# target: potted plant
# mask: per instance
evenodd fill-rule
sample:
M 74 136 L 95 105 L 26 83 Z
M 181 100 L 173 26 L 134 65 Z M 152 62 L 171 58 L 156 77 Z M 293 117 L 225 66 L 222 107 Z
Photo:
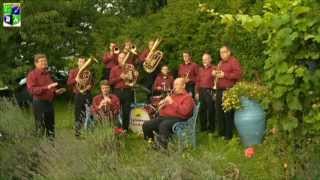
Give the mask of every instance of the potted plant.
M 265 130 L 265 113 L 261 105 L 263 102 L 267 102 L 268 96 L 267 97 L 268 92 L 267 88 L 255 82 L 246 82 L 242 81 L 244 82 L 239 82 L 234 86 L 226 91 L 223 96 L 223 109 L 225 112 L 235 110 L 235 114 L 234 119 L 235 125 L 238 131 L 242 142 L 244 146 L 249 147 L 252 145 L 261 143 Z

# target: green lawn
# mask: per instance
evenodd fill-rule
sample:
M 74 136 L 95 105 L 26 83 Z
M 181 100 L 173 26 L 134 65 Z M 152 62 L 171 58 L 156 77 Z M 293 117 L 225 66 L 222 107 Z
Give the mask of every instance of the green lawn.
M 0 142 L 0 179 L 11 179 L 7 177 L 22 179 L 24 178 L 43 179 L 160 179 L 239 179 L 284 179 L 289 175 L 292 165 L 288 163 L 288 170 L 284 168 L 284 163 L 290 161 L 290 156 L 284 153 L 279 153 L 278 139 L 275 135 L 268 134 L 263 144 L 256 146 L 256 153 L 254 157 L 249 159 L 244 156 L 244 149 L 241 145 L 238 137 L 233 138 L 230 142 L 211 134 L 203 133 L 197 133 L 197 147 L 193 149 L 189 148 L 182 151 L 178 149 L 176 143 L 170 143 L 168 151 L 162 151 L 154 150 L 148 142 L 144 141 L 142 137 L 134 134 L 123 136 L 115 136 L 112 129 L 108 127 L 98 127 L 91 131 L 84 131 L 82 140 L 75 139 L 73 128 L 73 104 L 64 98 L 55 101 L 56 119 L 56 138 L 53 143 L 44 139 L 39 139 L 29 135 L 33 128 L 33 117 L 29 111 L 24 112 L 11 105 L 6 104 L 7 109 L 1 109 L 1 113 L 5 114 L 0 118 L 0 131 L 5 130 L 10 138 Z
M 197 138 L 197 147 L 194 149 L 188 149 L 182 152 L 178 150 L 176 144 L 171 144 L 169 151 L 172 155 L 172 157 L 160 152 L 153 150 L 149 144 L 143 140 L 143 138 L 134 134 L 130 134 L 125 137 L 121 137 L 120 145 L 117 149 L 118 153 L 117 157 L 119 166 L 126 166 L 126 168 L 153 169 L 154 173 L 149 176 L 161 177 L 162 171 L 156 170 L 156 165 L 152 164 L 150 168 L 150 163 L 154 163 L 159 160 L 166 159 L 168 162 L 175 161 L 176 165 L 168 165 L 174 168 L 185 168 L 189 171 L 190 175 L 186 174 L 186 177 L 206 177 L 206 175 L 202 174 L 202 170 L 210 177 L 214 175 L 217 177 L 241 177 L 245 179 L 269 179 L 271 176 L 277 179 L 282 179 L 284 175 L 283 163 L 279 157 L 271 152 L 275 150 L 275 146 L 265 145 L 256 146 L 256 154 L 254 158 L 248 160 L 244 155 L 244 149 L 241 145 L 238 136 L 231 141 L 227 141 L 220 138 L 213 134 L 202 133 L 198 133 Z M 76 140 L 73 136 L 74 133 L 72 128 L 74 120 L 73 110 L 73 106 L 72 102 L 66 102 L 62 100 L 55 101 L 56 117 L 56 126 L 57 130 L 56 147 L 60 149 L 64 153 L 66 153 L 64 149 L 66 144 L 68 147 L 67 154 L 61 156 L 61 163 L 64 164 L 65 157 L 72 157 L 75 153 L 86 153 L 82 146 L 102 143 L 106 133 L 111 131 L 109 128 L 103 129 L 98 128 L 95 132 L 89 132 L 84 134 L 85 140 Z M 167 163 L 160 164 L 160 168 L 167 169 Z M 101 153 L 98 149 L 94 148 L 95 153 Z M 183 167 L 189 164 L 196 167 Z M 76 170 L 78 164 L 72 164 Z M 165 174 L 166 177 L 171 177 L 172 174 Z M 192 168 L 198 169 L 197 172 L 193 172 Z M 273 141 L 272 136 L 267 143 Z M 131 170 L 126 173 L 132 174 Z M 135 173 L 139 175 L 144 172 Z M 92 160 L 92 156 L 87 158 Z M 180 170 L 184 173 L 185 170 Z M 78 154 L 77 156 L 82 156 Z

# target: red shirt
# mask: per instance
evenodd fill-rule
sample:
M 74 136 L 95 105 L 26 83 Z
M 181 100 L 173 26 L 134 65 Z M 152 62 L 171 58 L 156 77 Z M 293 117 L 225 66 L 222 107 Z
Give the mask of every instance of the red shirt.
M 178 94 L 174 94 L 171 96 L 174 102 L 172 104 L 168 104 L 163 107 L 160 111 L 160 116 L 167 117 L 174 117 L 183 119 L 187 119 L 191 117 L 192 115 L 193 109 L 195 105 L 194 101 L 191 95 L 186 91 L 182 92 L 184 93 Z
M 196 82 L 196 89 L 198 92 L 199 88 L 211 88 L 213 87 L 214 77 L 213 75 L 212 77 L 212 71 L 217 68 L 211 64 L 206 67 L 202 66 L 199 70 Z
M 104 63 L 107 69 L 110 69 L 118 64 L 118 54 L 113 54 L 106 52 L 104 55 L 103 59 L 103 63 Z
M 69 71 L 69 73 L 67 83 L 67 85 L 71 87 L 72 91 L 76 94 L 79 93 L 79 92 L 76 87 L 76 81 L 75 79 L 78 73 L 79 69 L 80 68 L 75 68 Z
M 139 57 L 140 63 L 143 63 L 145 60 L 150 51 L 149 49 L 145 49 L 142 53 L 140 53 Z
M 136 55 L 130 52 L 130 54 L 126 62 L 124 63 L 129 64 L 135 64 Z M 127 54 L 127 52 L 123 52 L 125 53 L 126 56 Z
M 112 112 L 113 112 L 114 115 L 117 115 L 120 111 L 120 103 L 119 99 L 116 95 L 110 94 L 108 95 L 111 100 L 111 104 L 109 104 Z M 92 107 L 92 111 L 94 114 L 98 114 L 100 112 L 104 110 L 103 107 L 100 109 L 99 110 L 99 106 L 101 102 L 104 98 L 102 94 L 98 95 L 93 98 Z
M 188 76 L 191 82 L 195 83 L 199 68 L 197 64 L 192 62 L 191 63 L 185 64 L 180 64 L 178 74 L 179 77 L 185 77 L 188 73 Z
M 33 97 L 33 99 L 43 100 L 52 101 L 55 95 L 55 92 L 56 88 L 48 89 L 48 85 L 54 83 L 49 72 L 47 70 L 43 70 L 35 68 L 35 69 L 28 73 L 27 80 L 27 88 L 29 92 Z
M 122 66 L 117 65 L 115 66 L 111 69 L 109 80 L 110 85 L 111 85 L 115 88 L 122 88 L 120 89 L 126 88 L 130 88 L 129 86 L 125 85 L 125 84 L 124 80 L 120 78 L 120 76 L 123 71 L 121 67 Z
M 154 91 L 158 91 L 160 92 L 164 90 L 171 90 L 173 86 L 173 82 L 174 80 L 173 76 L 169 74 L 166 76 L 165 76 L 161 73 L 159 73 L 155 80 L 153 85 L 153 89 Z M 163 88 L 160 91 L 156 88 L 159 87 Z
M 241 66 L 238 60 L 234 57 L 230 57 L 229 60 L 225 61 L 221 60 L 220 62 L 220 66 L 218 69 L 223 71 L 224 73 L 224 77 L 220 79 L 218 79 L 218 81 L 217 85 L 218 89 L 227 89 L 232 87 L 235 83 L 241 79 L 242 72 L 241 71 Z

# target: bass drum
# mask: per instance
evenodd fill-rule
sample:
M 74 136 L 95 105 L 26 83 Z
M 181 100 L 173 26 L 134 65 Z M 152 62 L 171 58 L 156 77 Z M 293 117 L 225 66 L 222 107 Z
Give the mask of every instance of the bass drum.
M 135 133 L 139 134 L 143 134 L 142 126 L 145 121 L 149 121 L 150 119 L 149 113 L 147 111 L 144 107 L 144 105 L 138 105 L 131 109 L 130 116 L 130 123 L 129 128 Z

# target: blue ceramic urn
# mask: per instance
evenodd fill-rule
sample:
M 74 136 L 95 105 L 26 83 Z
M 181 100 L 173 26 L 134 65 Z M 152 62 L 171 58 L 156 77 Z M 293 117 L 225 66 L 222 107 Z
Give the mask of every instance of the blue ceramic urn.
M 234 116 L 235 125 L 239 133 L 242 142 L 245 147 L 248 147 L 255 144 L 260 144 L 262 140 L 265 130 L 265 113 L 263 109 L 260 104 L 255 101 L 251 100 L 246 97 L 241 97 L 240 100 L 242 107 L 241 109 L 235 112 L 235 118 Z

